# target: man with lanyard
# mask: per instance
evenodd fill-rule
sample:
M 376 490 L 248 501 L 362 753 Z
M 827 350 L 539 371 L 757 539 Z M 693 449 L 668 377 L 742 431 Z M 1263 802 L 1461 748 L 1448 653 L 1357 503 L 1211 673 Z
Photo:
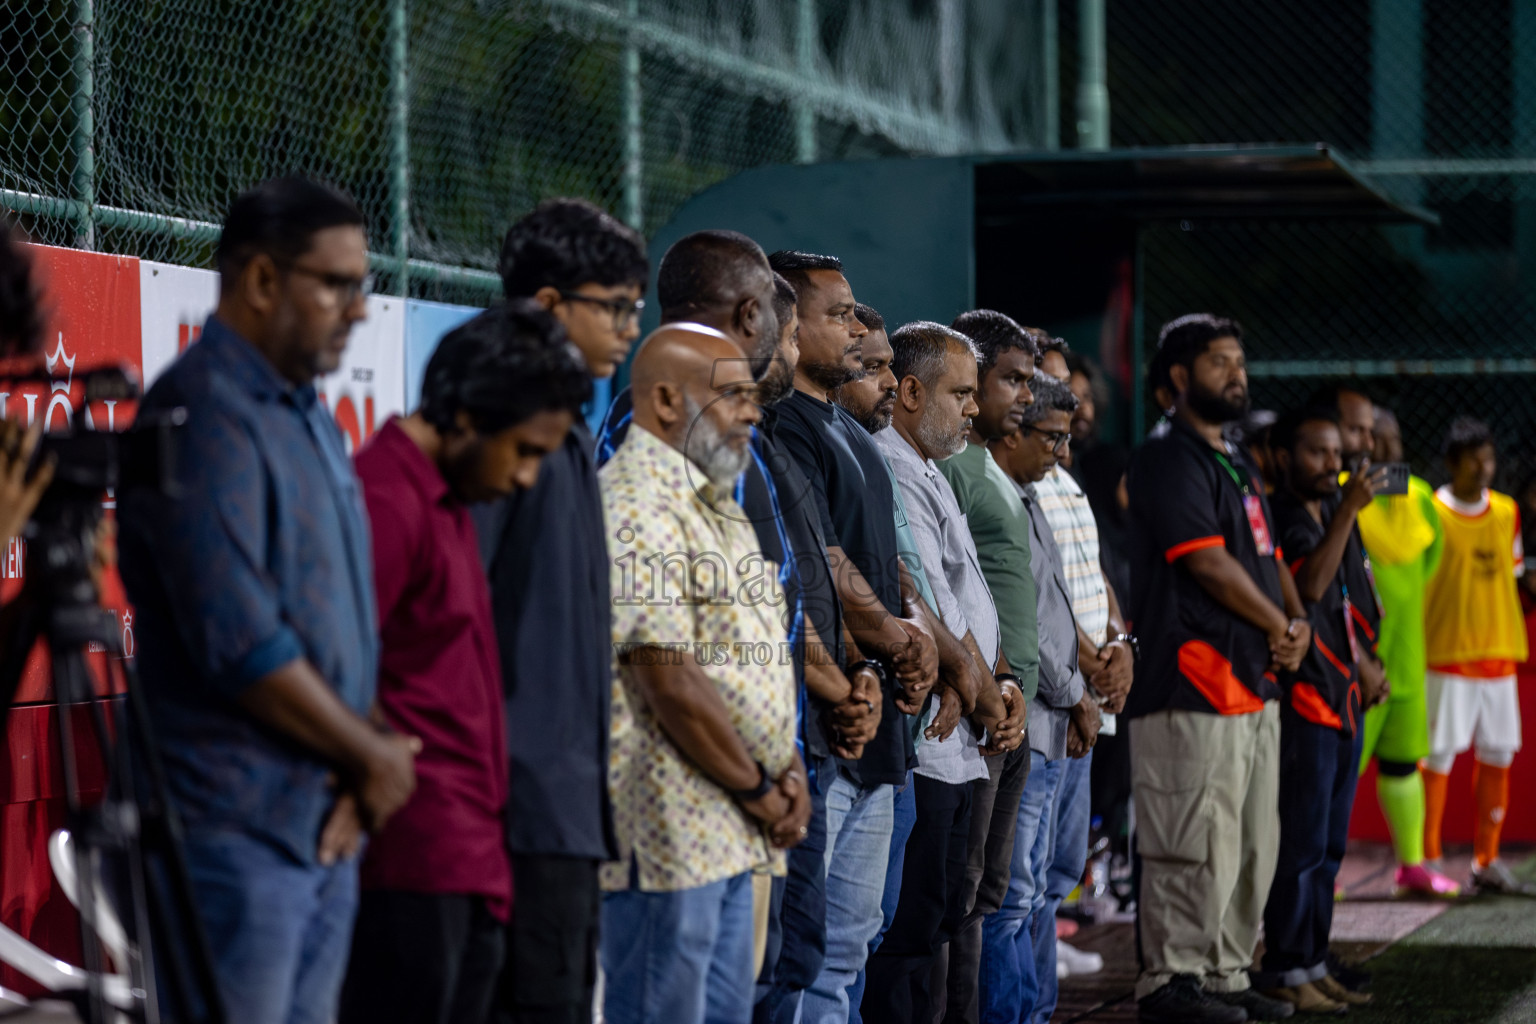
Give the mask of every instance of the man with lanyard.
M 1278 847 L 1279 724 L 1277 670 L 1296 670 L 1311 641 L 1311 630 L 1293 581 L 1281 562 L 1262 485 L 1251 460 L 1224 440 L 1222 427 L 1243 417 L 1249 405 L 1240 325 L 1229 319 L 1195 313 L 1165 325 L 1149 377 L 1168 389 L 1172 411 L 1169 430 L 1137 451 L 1129 469 L 1133 593 L 1128 608 L 1143 641 L 1143 668 L 1126 704 L 1132 750 L 1142 872 L 1138 924 L 1143 963 L 1136 991 L 1144 1024 L 1227 1024 L 1289 1017 L 1294 1008 L 1251 991 L 1248 975 Z
M 1347 486 L 1340 490 L 1341 444 L 1335 412 L 1327 407 L 1285 415 L 1271 430 L 1271 450 L 1282 482 L 1273 504 L 1277 532 L 1297 588 L 1311 615 L 1314 639 L 1297 672 L 1280 675 L 1287 695 L 1281 706 L 1281 758 L 1286 768 L 1280 788 L 1281 827 L 1278 866 L 1265 911 L 1265 954 L 1254 984 L 1305 1013 L 1338 1013 L 1371 997 L 1351 992 L 1330 971 L 1327 955 L 1337 873 L 1344 855 L 1356 782 L 1363 708 L 1379 696 L 1380 672 L 1369 673 L 1361 663 L 1369 656 L 1355 605 L 1376 602 L 1369 589 L 1363 594 L 1352 583 L 1366 563 L 1355 521 L 1384 480 L 1382 471 L 1369 472 L 1369 459 L 1360 461 Z

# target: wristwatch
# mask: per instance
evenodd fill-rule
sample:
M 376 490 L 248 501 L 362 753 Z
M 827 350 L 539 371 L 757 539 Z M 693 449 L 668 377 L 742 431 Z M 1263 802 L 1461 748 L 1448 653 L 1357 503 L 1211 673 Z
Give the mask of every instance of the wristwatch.
M 1133 658 L 1138 661 L 1140 657 L 1139 641 L 1133 634 L 1125 633 L 1120 633 L 1110 639 L 1106 645 L 1118 642 L 1124 642 L 1129 646 L 1133 653 Z
M 772 790 L 775 783 L 762 763 L 759 760 L 756 764 L 760 773 L 760 780 L 756 787 L 750 789 L 738 790 L 733 791 L 732 795 L 738 802 L 747 803 L 760 799 Z
M 868 669 L 876 675 L 882 690 L 886 688 L 889 681 L 889 676 L 883 664 L 877 660 L 871 659 L 865 659 L 849 665 L 845 674 L 850 680 L 854 674 L 861 670 Z M 872 701 L 864 701 L 872 712 L 875 706 Z

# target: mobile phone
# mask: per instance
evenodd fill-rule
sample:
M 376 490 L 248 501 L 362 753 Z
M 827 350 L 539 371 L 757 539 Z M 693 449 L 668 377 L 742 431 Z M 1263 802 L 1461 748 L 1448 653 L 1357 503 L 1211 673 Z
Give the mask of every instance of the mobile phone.
M 1376 465 L 1371 467 L 1372 471 L 1385 470 L 1385 484 L 1375 492 L 1384 495 L 1404 495 L 1408 493 L 1410 472 L 1409 465 L 1403 461 Z

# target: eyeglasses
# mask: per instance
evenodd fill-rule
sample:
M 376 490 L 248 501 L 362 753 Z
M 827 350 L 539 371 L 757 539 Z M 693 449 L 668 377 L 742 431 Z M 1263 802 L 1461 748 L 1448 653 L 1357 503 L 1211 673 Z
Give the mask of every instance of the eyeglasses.
M 288 265 L 287 272 L 311 277 L 335 293 L 343 307 L 349 306 L 359 298 L 372 294 L 376 279 L 374 274 L 369 273 L 360 278 L 317 270 L 297 265 Z
M 1045 431 L 1031 424 L 1021 424 L 1022 428 L 1039 435 L 1046 441 L 1053 452 L 1070 442 L 1072 436 L 1070 432 L 1063 432 Z
M 583 302 L 607 309 L 612 319 L 612 329 L 617 333 L 622 333 L 634 325 L 646 305 L 643 300 L 609 299 L 586 295 L 574 291 L 558 290 L 561 298 L 568 301 Z

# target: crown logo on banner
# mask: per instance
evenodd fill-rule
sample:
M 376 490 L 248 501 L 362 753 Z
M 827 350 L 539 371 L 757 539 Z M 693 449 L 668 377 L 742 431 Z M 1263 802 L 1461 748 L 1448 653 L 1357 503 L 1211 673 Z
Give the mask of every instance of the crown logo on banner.
M 63 341 L 63 332 L 59 331 L 57 345 L 53 352 L 46 354 L 45 359 L 47 370 L 54 378 L 51 388 L 53 392 L 68 392 L 72 384 L 72 374 L 77 357 L 67 354 Z M 66 379 L 61 383 L 57 378 L 57 367 L 61 361 L 64 365 L 67 371 Z

